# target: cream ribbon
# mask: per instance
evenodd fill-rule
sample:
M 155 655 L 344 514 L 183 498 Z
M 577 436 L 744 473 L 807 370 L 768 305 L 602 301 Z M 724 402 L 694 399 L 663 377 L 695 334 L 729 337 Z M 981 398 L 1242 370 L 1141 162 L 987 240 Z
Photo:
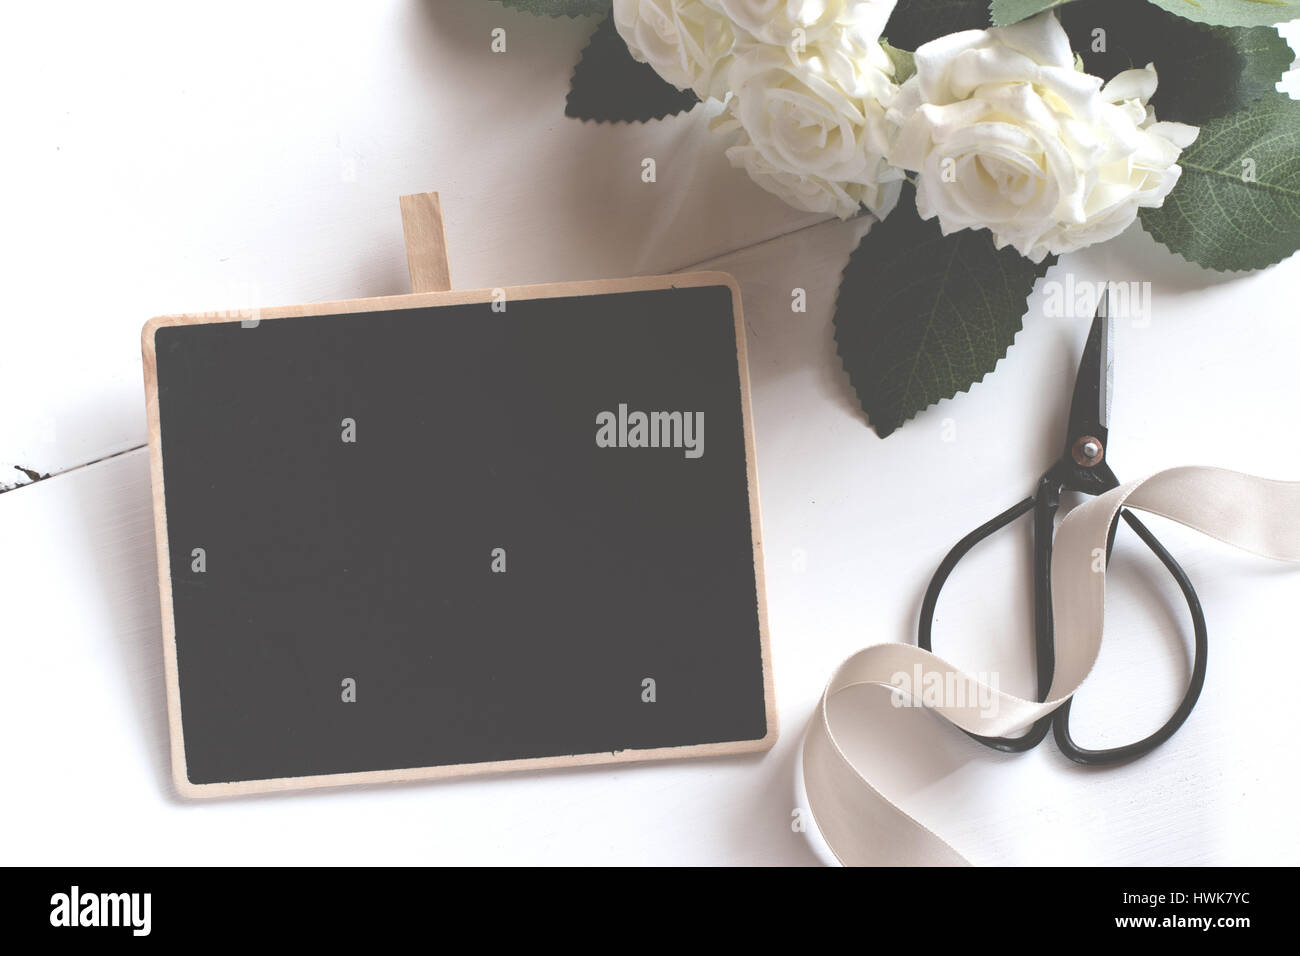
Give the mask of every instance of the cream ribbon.
M 1055 537 L 1051 576 L 1056 662 L 1054 679 L 1045 702 L 1029 701 L 986 686 L 936 655 L 910 644 L 886 643 L 865 648 L 843 662 L 830 679 L 808 729 L 803 748 L 804 785 L 812 817 L 834 856 L 844 865 L 970 865 L 954 848 L 879 792 L 852 763 L 836 740 L 841 730 L 828 714 L 828 701 L 835 695 L 866 684 L 890 687 L 894 675 L 920 673 L 927 685 L 956 689 L 951 701 L 919 701 L 961 728 L 983 736 L 1005 736 L 1025 728 L 1069 699 L 1083 684 L 1095 664 L 1102 641 L 1105 581 L 1105 552 L 1110 527 L 1123 507 L 1163 516 L 1246 551 L 1278 560 L 1300 561 L 1300 482 L 1281 482 L 1215 468 L 1188 466 L 1169 469 L 1121 486 L 1079 505 L 1064 518 Z

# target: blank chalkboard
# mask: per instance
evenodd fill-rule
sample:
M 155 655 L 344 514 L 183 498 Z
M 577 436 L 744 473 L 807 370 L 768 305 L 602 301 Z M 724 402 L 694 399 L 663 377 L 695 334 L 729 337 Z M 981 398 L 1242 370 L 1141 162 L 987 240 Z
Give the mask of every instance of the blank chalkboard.
M 160 317 L 146 324 L 143 338 L 174 775 L 179 791 L 194 796 L 767 749 L 776 735 L 763 588 L 757 491 L 739 293 L 730 276 L 706 274 L 399 296 L 236 313 Z

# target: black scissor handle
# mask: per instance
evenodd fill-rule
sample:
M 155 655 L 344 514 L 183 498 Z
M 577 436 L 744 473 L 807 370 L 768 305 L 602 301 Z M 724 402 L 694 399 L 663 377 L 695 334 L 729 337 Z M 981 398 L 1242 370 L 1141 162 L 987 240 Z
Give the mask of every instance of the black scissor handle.
M 1208 645 L 1207 629 L 1203 609 L 1187 574 L 1147 527 L 1131 511 L 1125 510 L 1120 514 L 1174 578 L 1186 599 L 1192 617 L 1194 632 L 1194 660 L 1188 687 L 1179 706 L 1163 726 L 1149 736 L 1131 744 L 1113 748 L 1094 750 L 1078 747 L 1069 733 L 1069 715 L 1072 701 L 1068 700 L 1053 713 L 1055 739 L 1061 752 L 1077 763 L 1094 766 L 1114 764 L 1144 755 L 1168 740 L 1182 725 L 1196 704 L 1202 689 L 1206 673 Z M 1113 544 L 1115 527 L 1112 526 L 1109 544 Z M 1107 561 L 1111 555 L 1108 545 Z
M 932 624 L 940 591 L 956 565 L 975 545 L 1030 511 L 1035 510 L 1035 532 L 1037 540 L 1045 517 L 1049 543 L 1058 493 L 1055 499 L 1040 495 L 1028 497 L 980 526 L 957 542 L 942 560 L 931 580 L 923 599 L 918 628 L 918 644 L 923 650 L 932 651 Z M 987 737 L 963 730 L 969 737 L 986 746 L 1002 752 L 1019 753 L 1032 749 L 1044 739 L 1052 726 L 1053 715 L 1049 714 L 1036 721 L 1026 733 L 1019 737 Z M 1040 599 L 1036 595 L 1036 640 L 1039 700 L 1044 700 L 1050 687 L 1054 665 L 1054 653 L 1049 616 L 1044 649 Z M 1036 561 L 1041 550 L 1036 548 Z M 1049 601 L 1046 614 L 1051 614 Z M 1050 542 L 1047 557 L 1050 562 Z
M 1021 737 L 987 737 L 962 730 L 979 743 L 1005 753 L 1027 752 L 1041 742 L 1051 728 L 1061 753 L 1077 763 L 1094 766 L 1114 764 L 1144 755 L 1169 739 L 1186 720 L 1199 698 L 1206 675 L 1208 640 L 1203 608 L 1185 571 L 1145 525 L 1128 509 L 1119 513 L 1175 579 L 1188 604 L 1194 628 L 1194 660 L 1188 687 L 1178 708 L 1162 727 L 1144 739 L 1119 747 L 1094 750 L 1077 746 L 1069 732 L 1070 700 L 1034 723 Z M 1044 476 L 1035 495 L 1025 499 L 975 529 L 955 544 L 935 571 L 923 599 L 918 628 L 918 646 L 931 652 L 933 618 L 939 594 L 955 566 L 975 545 L 1028 512 L 1034 510 L 1035 643 L 1039 700 L 1046 700 L 1054 673 L 1054 626 L 1050 587 L 1054 518 L 1059 505 L 1060 487 L 1050 476 Z M 1119 520 L 1111 528 L 1107 543 L 1107 557 L 1109 561 Z

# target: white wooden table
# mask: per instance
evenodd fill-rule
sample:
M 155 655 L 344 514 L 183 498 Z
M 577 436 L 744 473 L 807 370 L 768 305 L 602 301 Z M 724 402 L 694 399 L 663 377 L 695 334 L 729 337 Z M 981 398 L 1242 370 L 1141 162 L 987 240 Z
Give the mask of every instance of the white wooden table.
M 867 429 L 834 353 L 830 321 L 839 273 L 867 222 L 833 223 L 784 207 L 727 166 L 704 109 L 644 126 L 585 124 L 562 115 L 569 74 L 594 22 L 530 18 L 486 1 L 46 4 L 12 10 L 0 82 L 12 92 L 3 171 L 5 294 L 0 326 L 0 486 L 27 483 L 23 469 L 54 476 L 0 495 L 0 754 L 4 860 L 13 863 L 815 863 L 792 823 L 794 760 L 802 727 L 833 665 L 866 642 L 910 639 L 928 574 L 959 535 L 1026 494 L 1057 449 L 1086 322 L 1045 317 L 1041 281 L 1017 344 L 987 382 L 926 412 L 884 442 Z M 397 195 L 440 189 L 458 288 L 708 268 L 732 272 L 743 285 L 753 386 L 781 742 L 764 756 L 191 803 L 175 798 L 169 784 L 158 605 L 138 337 L 144 319 L 165 312 L 389 294 L 407 289 Z M 896 798 L 978 863 L 1300 863 L 1291 689 L 1279 678 L 1300 668 L 1296 573 L 1154 521 L 1199 588 L 1210 627 L 1209 675 L 1201 703 L 1182 731 L 1156 754 L 1121 768 L 1094 771 L 1070 765 L 1049 742 L 1024 757 L 997 756 L 929 717 L 864 700 L 862 758 Z M 1300 397 L 1300 258 L 1261 273 L 1224 279 L 1187 265 L 1135 229 L 1112 244 L 1066 258 L 1048 277 L 1152 281 L 1152 322 L 1119 325 L 1112 458 L 1122 478 L 1181 463 L 1212 463 L 1276 477 L 1300 477 L 1295 415 Z M 1081 744 L 1117 744 L 1153 730 L 1175 704 L 1187 675 L 1186 626 L 1173 584 L 1138 543 L 1120 534 L 1102 662 L 1074 708 Z M 973 552 L 943 596 L 934 639 L 961 666 L 1002 672 L 1004 689 L 1029 693 L 1029 540 L 1025 526 Z M 792 288 L 808 289 L 808 313 L 790 312 Z M 490 31 L 507 29 L 507 53 L 490 53 Z M 656 158 L 658 182 L 640 182 L 641 159 Z M 1266 651 L 1282 664 L 1261 672 Z

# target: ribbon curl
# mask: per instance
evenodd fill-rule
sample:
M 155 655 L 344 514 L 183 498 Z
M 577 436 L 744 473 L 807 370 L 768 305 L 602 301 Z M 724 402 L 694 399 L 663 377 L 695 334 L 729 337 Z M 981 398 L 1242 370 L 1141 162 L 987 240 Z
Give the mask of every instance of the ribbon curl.
M 886 643 L 867 647 L 842 662 L 829 681 L 805 735 L 802 768 L 809 809 L 830 851 L 844 865 L 970 865 L 960 853 L 877 790 L 853 764 L 837 741 L 839 728 L 829 715 L 828 702 L 833 696 L 864 685 L 881 685 L 898 692 L 890 678 L 899 673 L 919 673 L 935 686 L 962 688 L 952 701 L 919 701 L 957 726 L 980 736 L 1005 736 L 1025 728 L 1064 703 L 1082 686 L 1094 666 L 1102 643 L 1106 562 L 1094 560 L 1097 553 L 1104 556 L 1109 532 L 1122 507 L 1163 516 L 1243 550 L 1278 560 L 1300 562 L 1300 482 L 1277 481 L 1217 468 L 1187 466 L 1168 469 L 1122 485 L 1075 508 L 1063 520 L 1055 538 L 1051 577 L 1056 668 L 1046 702 L 1029 701 L 987 686 L 936 655 L 910 644 Z

